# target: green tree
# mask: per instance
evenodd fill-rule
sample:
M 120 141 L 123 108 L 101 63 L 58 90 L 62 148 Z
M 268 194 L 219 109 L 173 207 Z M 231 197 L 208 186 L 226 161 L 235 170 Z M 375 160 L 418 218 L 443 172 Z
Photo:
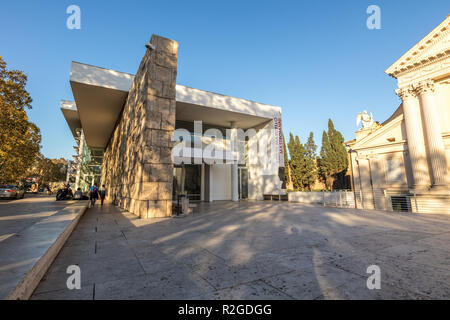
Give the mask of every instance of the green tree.
M 325 183 L 326 189 L 329 189 L 329 184 L 328 184 L 331 173 L 330 162 L 329 155 L 331 155 L 331 149 L 329 141 L 327 132 L 324 129 L 322 136 L 322 144 L 320 152 L 319 164 L 318 173 L 321 180 Z
M 290 162 L 291 174 L 291 179 L 295 190 L 302 190 L 311 189 L 316 179 L 315 151 L 317 147 L 316 146 L 311 133 L 306 145 L 303 145 L 298 137 L 291 134 L 288 146 L 291 158 Z
M 335 129 L 334 125 L 331 119 L 328 120 L 328 132 L 324 132 L 322 138 L 322 146 L 320 156 L 319 172 L 322 179 L 325 183 L 328 189 L 337 188 L 344 188 L 344 179 L 348 165 L 348 159 L 347 152 L 344 145 L 344 139 L 341 133 Z
M 317 146 L 314 141 L 313 131 L 312 133 L 311 131 L 307 141 L 304 145 L 304 158 L 303 179 L 302 177 L 304 187 L 311 190 L 317 178 L 316 158 L 316 154 Z
M 49 159 L 39 153 L 31 169 L 27 171 L 27 176 L 32 177 L 38 177 L 40 186 L 46 187 L 51 182 L 64 182 L 66 179 L 67 170 L 68 166 L 68 161 L 62 158 L 58 159 Z
M 284 157 L 284 173 L 286 184 L 286 185 L 289 184 L 290 180 L 289 171 L 289 165 L 290 167 L 289 160 L 284 136 L 283 134 L 283 139 Z
M 288 147 L 290 156 L 290 163 L 291 175 L 290 173 L 292 183 L 295 190 L 302 190 L 303 188 L 302 179 L 301 174 L 302 176 L 302 168 L 303 158 L 304 152 L 303 147 L 299 140 L 298 136 L 294 137 L 290 132 L 290 138 L 288 143 Z
M 28 120 L 26 109 L 31 109 L 31 104 L 32 100 L 25 88 L 27 80 L 27 76 L 22 71 L 16 70 L 7 70 L 6 63 L 0 56 L 0 182 L 15 182 L 23 176 L 28 168 L 32 165 L 38 154 L 40 147 L 41 137 L 39 128 L 34 124 Z

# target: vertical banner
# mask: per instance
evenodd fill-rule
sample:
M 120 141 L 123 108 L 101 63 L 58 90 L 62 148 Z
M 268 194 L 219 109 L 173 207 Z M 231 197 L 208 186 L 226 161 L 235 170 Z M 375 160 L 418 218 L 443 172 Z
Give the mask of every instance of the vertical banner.
M 281 114 L 280 117 L 278 117 L 274 118 L 274 126 L 277 133 L 277 135 L 275 138 L 278 145 L 277 146 L 279 150 L 279 165 L 280 167 L 284 167 L 284 157 L 283 138 L 282 127 Z

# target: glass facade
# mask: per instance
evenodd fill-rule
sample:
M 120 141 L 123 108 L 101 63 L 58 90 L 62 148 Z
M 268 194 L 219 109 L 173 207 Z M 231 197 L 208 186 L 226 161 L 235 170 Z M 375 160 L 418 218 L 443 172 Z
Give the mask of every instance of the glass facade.
M 183 164 L 179 165 L 175 165 L 173 171 L 173 182 L 172 197 L 175 201 L 180 194 L 184 194 L 188 197 L 190 201 L 201 201 L 202 197 L 202 166 L 199 164 Z M 231 128 L 221 127 L 217 129 L 217 134 L 221 135 L 220 139 L 216 140 L 214 134 L 205 135 L 206 129 L 212 129 L 214 126 L 203 123 L 203 135 L 194 132 L 194 125 L 192 122 L 176 121 L 176 129 L 184 129 L 188 131 L 184 137 L 186 139 L 190 139 L 190 143 L 184 145 L 188 147 L 193 148 L 200 144 L 203 150 L 208 146 L 214 143 L 214 152 L 209 156 L 215 157 L 218 150 L 220 153 L 220 157 L 225 161 L 226 154 L 231 148 L 231 142 L 226 135 L 226 130 Z M 248 199 L 248 169 L 249 137 L 238 137 L 238 150 L 244 150 L 239 155 L 238 186 L 238 195 L 239 199 Z M 181 137 L 174 137 L 175 144 L 180 143 L 186 143 Z M 204 188 L 211 188 L 210 183 L 205 183 Z M 211 194 L 207 189 L 203 197 L 209 198 L 206 194 Z
M 90 148 L 85 145 L 80 156 L 81 158 L 81 164 L 79 182 L 78 187 L 80 187 L 83 192 L 87 192 L 94 182 L 98 187 L 101 182 L 102 169 L 104 150 L 102 149 Z

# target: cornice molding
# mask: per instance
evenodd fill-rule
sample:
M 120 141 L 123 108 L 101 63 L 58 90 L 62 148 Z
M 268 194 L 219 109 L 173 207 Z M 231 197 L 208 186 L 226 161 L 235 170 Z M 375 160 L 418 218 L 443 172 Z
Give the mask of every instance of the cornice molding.
M 450 57 L 450 14 L 446 19 L 409 50 L 384 72 L 395 78 L 397 78 L 405 74 L 446 59 Z M 436 44 L 441 44 L 441 46 L 436 46 Z
M 396 142 L 380 144 L 375 146 L 361 147 L 351 149 L 358 152 L 359 152 L 365 155 L 366 155 L 369 150 L 373 151 L 381 149 L 382 149 L 386 150 L 382 152 L 377 152 L 377 154 L 383 154 L 396 152 L 405 151 L 407 150 L 407 141 L 405 140 L 396 141 Z

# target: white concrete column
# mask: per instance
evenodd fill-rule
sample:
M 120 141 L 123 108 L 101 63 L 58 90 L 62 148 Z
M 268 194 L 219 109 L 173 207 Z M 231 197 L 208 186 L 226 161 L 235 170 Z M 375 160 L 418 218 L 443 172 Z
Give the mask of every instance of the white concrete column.
M 232 182 L 232 201 L 237 202 L 235 201 L 239 201 L 238 188 L 238 164 L 233 162 L 231 170 Z
M 214 193 L 214 185 L 213 180 L 214 182 L 214 174 L 213 176 L 214 169 L 213 171 L 214 166 L 213 165 L 209 165 L 209 185 L 209 202 L 213 202 L 214 201 L 213 197 Z
M 238 160 L 233 159 L 231 171 L 231 187 L 232 201 L 236 202 L 239 201 L 238 188 Z M 233 158 L 235 153 L 237 145 L 237 129 L 234 121 L 232 122 L 231 123 L 231 142 Z
M 425 136 L 431 164 L 433 182 L 433 186 L 447 186 L 449 183 L 445 149 L 443 141 L 436 101 L 434 93 L 435 89 L 434 82 L 430 80 L 431 81 L 420 82 L 416 89 L 419 96 L 424 119 L 424 123 L 426 132 Z
M 82 130 L 79 136 L 79 142 L 78 155 L 77 162 L 78 160 L 77 166 L 75 180 L 75 190 L 77 190 L 80 186 L 81 171 L 83 156 L 85 145 L 85 140 L 83 131 Z
M 421 190 L 425 190 L 431 185 L 426 154 L 425 143 L 420 114 L 420 108 L 418 99 L 414 90 L 411 86 L 406 88 L 397 89 L 396 92 L 402 100 L 403 104 L 403 111 L 407 137 L 408 148 L 410 156 L 414 182 L 414 189 Z
M 184 163 L 182 163 L 181 170 L 181 176 L 180 187 L 181 185 L 180 190 L 181 194 L 185 194 L 185 167 Z
M 201 166 L 201 201 L 204 201 L 205 199 L 205 163 L 202 163 Z

